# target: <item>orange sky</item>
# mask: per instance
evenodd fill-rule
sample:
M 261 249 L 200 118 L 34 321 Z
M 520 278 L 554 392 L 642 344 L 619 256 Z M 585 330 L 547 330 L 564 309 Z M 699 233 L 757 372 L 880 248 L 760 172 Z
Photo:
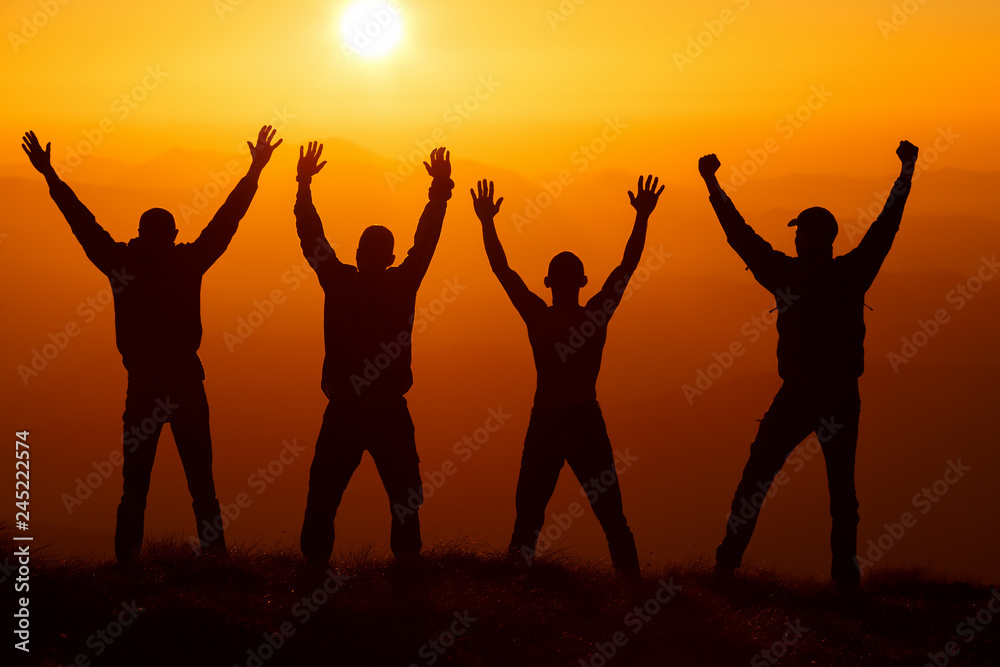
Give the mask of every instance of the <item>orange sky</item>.
M 56 131 L 65 145 L 110 116 L 116 125 L 98 154 L 132 160 L 146 160 L 172 147 L 233 150 L 232 130 L 256 127 L 278 108 L 294 115 L 283 134 L 293 144 L 318 136 L 338 135 L 392 158 L 438 127 L 445 129 L 454 153 L 536 174 L 560 166 L 579 143 L 590 140 L 606 116 L 620 116 L 631 130 L 605 164 L 629 167 L 652 163 L 674 180 L 686 176 L 689 155 L 712 147 L 719 152 L 741 153 L 775 132 L 774 123 L 807 102 L 811 86 L 825 86 L 833 94 L 769 168 L 774 173 L 875 172 L 868 166 L 881 136 L 918 136 L 925 128 L 953 125 L 978 138 L 974 147 L 958 147 L 955 159 L 970 169 L 990 169 L 998 95 L 986 85 L 997 62 L 994 31 L 1000 8 L 988 0 L 924 4 L 904 22 L 892 9 L 900 3 L 850 0 L 831 6 L 749 0 L 683 3 L 583 3 L 562 22 L 553 20 L 559 2 L 509 2 L 500 11 L 488 5 L 462 2 L 402 2 L 398 16 L 405 33 L 396 51 L 380 59 L 346 58 L 338 23 L 346 2 L 259 3 L 199 0 L 126 4 L 108 1 L 64 4 L 30 40 L 23 19 L 40 11 L 38 2 L 6 1 L 0 13 L 9 45 L 1 66 L 7 90 L 17 91 L 18 103 L 5 105 L 4 121 Z M 166 74 L 126 118 L 112 106 L 144 81 L 149 65 Z M 457 127 L 443 116 L 456 105 L 479 103 Z M 0 146 L 0 162 L 20 160 L 16 143 Z M 494 80 L 498 87 L 475 98 L 481 76 Z M 699 56 L 689 40 L 705 44 Z
M 425 506 L 425 542 L 468 534 L 501 546 L 513 520 L 513 490 L 534 380 L 525 332 L 487 266 L 466 190 L 480 176 L 494 177 L 506 200 L 497 225 L 513 265 L 539 293 L 546 260 L 565 247 L 580 253 L 595 286 L 618 260 L 633 217 L 625 192 L 639 173 L 655 172 L 669 185 L 654 215 L 644 260 L 671 253 L 615 317 L 598 388 L 614 445 L 639 457 L 622 479 L 626 508 L 646 563 L 681 558 L 713 549 L 756 422 L 777 387 L 774 328 L 766 329 L 707 394 L 690 405 L 680 390 L 734 341 L 750 342 L 742 327 L 769 308 L 767 293 L 749 279 L 718 228 L 695 169 L 698 156 L 715 151 L 723 161 L 722 179 L 752 224 L 779 249 L 793 251 L 785 221 L 807 205 L 827 205 L 847 230 L 899 171 L 894 148 L 905 137 L 922 148 L 922 167 L 897 243 L 871 293 L 858 472 L 863 544 L 912 505 L 911 498 L 960 456 L 975 469 L 927 514 L 885 562 L 915 564 L 996 579 L 996 526 L 978 524 L 1000 467 L 993 432 L 1000 287 L 989 281 L 959 310 L 948 296 L 1000 248 L 994 200 L 1000 95 L 995 91 L 997 3 L 985 0 L 941 3 L 844 1 L 833 5 L 751 0 L 683 3 L 435 2 L 400 2 L 401 42 L 382 58 L 346 57 L 339 22 L 346 3 L 183 0 L 141 3 L 10 0 L 0 7 L 5 44 L 0 70 L 8 98 L 0 114 L 7 141 L 0 143 L 0 188 L 8 204 L 0 219 L 0 260 L 6 328 L 2 356 L 5 429 L 31 428 L 35 439 L 33 517 L 57 550 L 109 553 L 120 475 L 116 471 L 70 516 L 60 498 L 118 447 L 125 378 L 114 343 L 112 316 L 80 305 L 99 297 L 107 282 L 87 261 L 18 147 L 22 131 L 33 128 L 67 170 L 66 178 L 116 239 L 128 240 L 145 208 L 164 205 L 178 217 L 179 241 L 191 241 L 223 199 L 211 187 L 232 159 L 245 170 L 244 140 L 272 121 L 283 139 L 231 249 L 204 279 L 202 358 L 207 369 L 220 500 L 230 501 L 293 439 L 309 448 L 233 523 L 233 540 L 294 541 L 301 523 L 307 470 L 324 403 L 317 387 L 322 354 L 320 289 L 301 266 L 291 213 L 297 145 L 314 138 L 327 140 L 331 164 L 316 180 L 316 200 L 332 241 L 349 258 L 365 225 L 384 221 L 407 245 L 426 192 L 426 177 L 398 159 L 442 141 L 452 150 L 457 187 L 437 254 L 417 300 L 427 308 L 452 280 L 468 287 L 414 342 L 415 388 L 408 394 L 426 474 L 452 459 L 461 465 Z M 806 467 L 766 510 L 749 556 L 786 568 L 823 574 L 827 561 L 825 481 L 821 464 Z M 338 525 L 339 549 L 389 538 L 383 492 L 367 460 L 350 486 Z M 163 436 L 146 523 L 152 533 L 190 533 L 189 503 L 171 437 Z M 911 363 L 893 370 L 888 355 L 941 307 L 954 317 Z M 39 376 L 24 384 L 16 369 L 71 321 L 82 330 Z M 512 419 L 466 463 L 451 448 L 502 405 Z M 252 336 L 234 349 L 224 338 L 276 288 L 287 298 Z M 563 542 L 579 555 L 606 556 L 597 521 L 587 514 Z M 524 225 L 545 187 L 564 170 L 573 178 L 562 194 Z M 579 496 L 566 472 L 549 509 L 552 513 Z M 845 232 L 838 253 L 852 246 Z

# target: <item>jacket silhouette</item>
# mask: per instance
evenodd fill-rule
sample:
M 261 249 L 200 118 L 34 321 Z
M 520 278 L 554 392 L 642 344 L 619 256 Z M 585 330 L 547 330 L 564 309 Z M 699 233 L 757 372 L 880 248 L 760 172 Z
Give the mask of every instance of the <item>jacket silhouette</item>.
M 544 284 L 552 290 L 553 302 L 551 306 L 529 289 L 519 275 L 509 267 L 493 221 L 504 198 L 494 201 L 494 184 L 484 179 L 472 194 L 475 211 L 482 224 L 484 243 L 491 267 L 527 327 L 537 374 L 537 384 L 522 456 L 515 497 L 516 517 L 508 554 L 522 557 L 530 565 L 539 553 L 538 540 L 545 518 L 545 508 L 553 493 L 563 464 L 568 463 L 581 485 L 607 537 L 613 565 L 624 576 L 638 576 L 640 568 L 634 538 L 624 515 L 614 456 L 595 389 L 610 320 L 619 305 L 630 278 L 637 267 L 645 241 L 648 219 L 663 188 L 650 175 L 644 185 L 640 176 L 637 195 L 628 192 L 637 216 L 620 265 L 613 270 L 599 291 L 581 307 L 578 293 L 587 282 L 582 263 L 574 253 L 561 252 L 552 259 Z
M 195 242 L 175 244 L 177 231 L 172 214 L 162 208 L 149 209 L 140 218 L 139 235 L 128 242 L 116 242 L 50 165 L 50 146 L 43 150 L 33 132 L 25 134 L 23 147 L 35 167 L 46 177 L 51 195 L 90 261 L 109 278 L 114 298 L 116 343 L 129 376 L 123 423 L 123 494 L 117 512 L 115 550 L 118 561 L 130 561 L 140 550 L 144 531 L 144 512 L 157 443 L 164 424 L 170 423 L 191 493 L 201 549 L 220 555 L 226 549 L 212 472 L 212 453 L 207 400 L 203 385 L 205 373 L 197 353 L 201 340 L 200 296 L 202 276 L 226 250 L 257 189 L 258 176 L 280 140 L 272 146 L 274 131 L 268 126 L 261 129 L 256 146 L 250 144 L 253 160 L 248 173 L 237 185 Z
M 874 221 L 856 248 L 844 255 L 833 258 L 832 247 L 839 228 L 832 213 L 820 207 L 807 208 L 788 224 L 796 227 L 796 258 L 775 250 L 747 224 L 714 176 L 720 161 L 713 155 L 703 157 L 698 165 L 710 192 L 710 201 L 732 248 L 738 253 L 758 282 L 775 296 L 778 338 L 777 351 L 779 375 L 784 382 L 762 419 L 731 506 L 725 537 L 716 552 L 716 569 L 724 573 L 737 569 L 751 538 L 763 499 L 774 478 L 796 446 L 812 432 L 816 433 L 824 455 L 830 492 L 832 577 L 839 588 L 856 589 L 861 579 L 856 556 L 856 533 L 859 519 L 854 474 L 860 404 L 857 379 L 864 371 L 865 297 L 893 243 L 908 196 L 917 149 L 906 141 L 896 150 L 902 163 L 901 172 L 879 217 Z
M 311 178 L 325 163 L 317 163 L 323 146 L 313 142 L 305 154 L 300 150 L 297 197 L 294 209 L 296 228 L 304 255 L 315 270 L 325 295 L 324 316 L 325 355 L 320 386 L 329 400 L 310 471 L 307 505 L 299 545 L 307 560 L 320 565 L 329 562 L 335 538 L 334 521 L 344 492 L 366 449 L 371 454 L 389 498 L 392 513 L 390 547 L 397 559 L 415 557 L 422 548 L 417 510 L 423 498 L 413 426 L 404 396 L 412 385 L 411 342 L 416 293 L 433 257 L 454 183 L 450 179 L 450 154 L 442 148 L 432 151 L 430 164 L 424 163 L 433 178 L 428 201 L 419 220 L 411 249 L 399 266 L 392 266 L 394 238 L 387 228 L 375 225 L 364 230 L 357 250 L 357 267 L 342 262 L 329 244 L 311 196 Z

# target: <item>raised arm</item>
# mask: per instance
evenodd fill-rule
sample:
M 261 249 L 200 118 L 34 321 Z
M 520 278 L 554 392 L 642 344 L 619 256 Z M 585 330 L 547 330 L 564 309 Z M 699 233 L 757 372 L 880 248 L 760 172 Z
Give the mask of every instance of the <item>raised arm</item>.
M 908 141 L 901 141 L 896 151 L 901 163 L 901 170 L 879 215 L 872 223 L 857 247 L 847 255 L 858 264 L 858 276 L 865 290 L 871 285 L 891 247 L 900 224 L 903 212 L 910 190 L 918 152 L 918 148 Z
M 785 287 L 780 284 L 780 264 L 788 257 L 775 249 L 753 230 L 745 221 L 719 183 L 716 174 L 721 164 L 715 154 L 708 154 L 699 159 L 698 168 L 710 194 L 710 200 L 730 245 L 743 260 L 758 282 L 771 291 Z
M 443 146 L 430 151 L 430 163 L 423 163 L 432 179 L 428 194 L 429 201 L 425 206 L 418 222 L 414 237 L 414 242 L 400 266 L 400 270 L 406 272 L 416 284 L 420 283 L 428 268 L 441 234 L 446 208 L 446 201 L 451 198 L 454 183 L 450 177 L 451 172 L 450 153 Z
M 638 177 L 637 194 L 628 191 L 630 202 L 636 211 L 636 215 L 632 231 L 626 244 L 621 263 L 612 271 L 599 292 L 588 303 L 596 303 L 606 310 L 615 309 L 620 302 L 632 274 L 638 266 L 645 243 L 649 217 L 654 209 L 664 186 L 658 184 L 658 179 L 649 174 L 644 185 L 642 176 Z M 610 299 L 614 305 L 608 303 Z
M 236 231 L 239 223 L 246 213 L 256 192 L 260 174 L 270 159 L 274 149 L 281 144 L 282 140 L 272 143 L 276 132 L 271 126 L 263 126 L 259 132 L 256 145 L 248 141 L 252 158 L 248 172 L 238 183 L 215 215 L 192 245 L 202 264 L 202 270 L 206 270 L 224 253 Z
M 312 200 L 310 186 L 312 177 L 321 171 L 327 162 L 318 162 L 323 150 L 323 145 L 318 142 L 310 142 L 306 150 L 300 146 L 300 155 L 297 165 L 297 177 L 298 187 L 294 211 L 296 222 L 296 228 L 303 254 L 322 280 L 330 275 L 332 270 L 343 266 L 332 247 L 325 236 L 321 220 Z
M 70 187 L 59 178 L 51 164 L 51 142 L 47 143 L 43 150 L 34 132 L 28 130 L 23 137 L 22 148 L 27 155 L 33 167 L 44 176 L 49 187 L 49 194 L 69 224 L 72 231 L 83 248 L 86 255 L 95 266 L 105 274 L 122 267 L 117 263 L 117 252 L 125 245 L 116 243 L 109 233 L 98 224 L 95 217 L 79 199 Z
M 531 292 L 519 275 L 511 269 L 495 228 L 494 219 L 499 210 L 503 197 L 494 202 L 494 182 L 484 179 L 476 184 L 478 193 L 470 189 L 475 212 L 481 223 L 485 249 L 491 268 L 513 304 L 523 319 L 527 321 L 534 313 L 547 307 L 543 299 Z

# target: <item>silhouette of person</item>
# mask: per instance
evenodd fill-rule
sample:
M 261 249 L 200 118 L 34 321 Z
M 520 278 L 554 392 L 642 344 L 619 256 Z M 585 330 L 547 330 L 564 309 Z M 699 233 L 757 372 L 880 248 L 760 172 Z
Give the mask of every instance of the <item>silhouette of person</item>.
M 49 185 L 50 194 L 91 262 L 109 278 L 114 298 L 116 342 L 129 377 L 123 419 L 123 493 L 117 511 L 115 554 L 119 562 L 129 562 L 140 552 L 144 530 L 144 514 L 157 443 L 164 424 L 170 423 L 192 498 L 201 550 L 208 555 L 225 555 L 226 548 L 212 471 L 212 450 L 207 399 L 203 384 L 205 373 L 197 353 L 202 335 L 200 296 L 202 276 L 226 250 L 257 189 L 259 175 L 281 141 L 271 144 L 276 132 L 266 125 L 258 134 L 256 145 L 249 143 L 252 160 L 248 171 L 195 241 L 176 244 L 177 229 L 172 214 L 161 208 L 152 208 L 140 216 L 138 235 L 127 243 L 115 241 L 52 168 L 49 143 L 43 150 L 33 131 L 25 133 L 22 148 Z
M 504 198 L 494 201 L 494 182 L 483 179 L 472 194 L 475 211 L 482 225 L 484 243 L 490 266 L 527 327 L 537 375 L 536 389 L 521 461 L 515 499 L 516 519 L 508 551 L 511 556 L 520 555 L 530 564 L 535 556 L 538 537 L 544 524 L 545 508 L 553 493 L 563 464 L 567 462 L 582 486 L 606 536 L 613 565 L 620 574 L 631 577 L 639 575 L 639 564 L 634 538 L 624 514 L 614 457 L 595 389 L 610 319 L 617 308 L 633 272 L 637 268 L 645 242 L 648 220 L 663 189 L 651 175 L 644 182 L 640 176 L 636 195 L 628 193 L 637 215 L 620 264 L 611 273 L 598 293 L 581 306 L 578 293 L 588 283 L 581 260 L 571 252 L 560 252 L 551 261 L 543 284 L 552 290 L 552 306 L 530 291 L 520 276 L 510 268 L 493 221 Z
M 327 162 L 318 163 L 324 146 L 312 141 L 304 153 L 301 147 L 297 171 L 298 190 L 295 206 L 296 227 L 303 253 L 316 272 L 325 295 L 324 318 L 325 359 L 323 364 L 321 387 L 328 400 L 310 470 L 307 502 L 299 548 L 309 563 L 323 565 L 329 562 L 335 538 L 334 521 L 344 492 L 366 449 L 371 455 L 388 496 L 390 508 L 418 506 L 422 501 L 422 484 L 413 426 L 404 395 L 412 385 L 411 342 L 416 293 L 431 261 L 441 233 L 448 200 L 452 190 L 450 152 L 437 147 L 424 165 L 432 178 L 428 201 L 418 222 L 412 246 L 399 266 L 394 266 L 394 236 L 384 226 L 371 226 L 363 230 L 356 253 L 357 267 L 341 262 L 328 242 L 311 196 L 310 180 Z M 421 546 L 419 520 L 415 507 L 412 513 L 392 512 L 390 548 L 397 560 L 412 561 L 418 557 Z
M 795 226 L 796 258 L 775 250 L 746 223 L 720 185 L 715 174 L 721 164 L 714 154 L 699 159 L 699 170 L 710 192 L 710 201 L 733 249 L 738 253 L 758 282 L 776 298 L 778 372 L 783 382 L 761 422 L 731 505 L 725 537 L 716 552 L 716 571 L 726 575 L 738 568 L 752 535 L 763 498 L 788 456 L 802 440 L 815 430 L 826 462 L 831 518 L 832 579 L 839 588 L 852 591 L 861 583 L 856 551 L 858 512 L 854 475 L 860 404 L 858 380 L 863 371 L 864 298 L 892 245 L 909 192 L 918 148 L 903 140 L 896 152 L 903 166 L 884 207 L 854 251 L 833 258 L 833 242 L 839 229 L 833 214 L 818 206 L 803 210 L 788 226 Z

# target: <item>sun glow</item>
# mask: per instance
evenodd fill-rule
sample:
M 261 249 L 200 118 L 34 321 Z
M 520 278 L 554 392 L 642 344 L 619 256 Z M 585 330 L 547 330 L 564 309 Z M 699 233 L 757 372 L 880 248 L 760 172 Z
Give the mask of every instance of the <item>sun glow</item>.
M 383 56 L 393 51 L 402 38 L 401 6 L 397 3 L 373 0 L 352 3 L 340 18 L 340 33 L 344 49 L 353 54 L 366 58 L 371 58 Z

